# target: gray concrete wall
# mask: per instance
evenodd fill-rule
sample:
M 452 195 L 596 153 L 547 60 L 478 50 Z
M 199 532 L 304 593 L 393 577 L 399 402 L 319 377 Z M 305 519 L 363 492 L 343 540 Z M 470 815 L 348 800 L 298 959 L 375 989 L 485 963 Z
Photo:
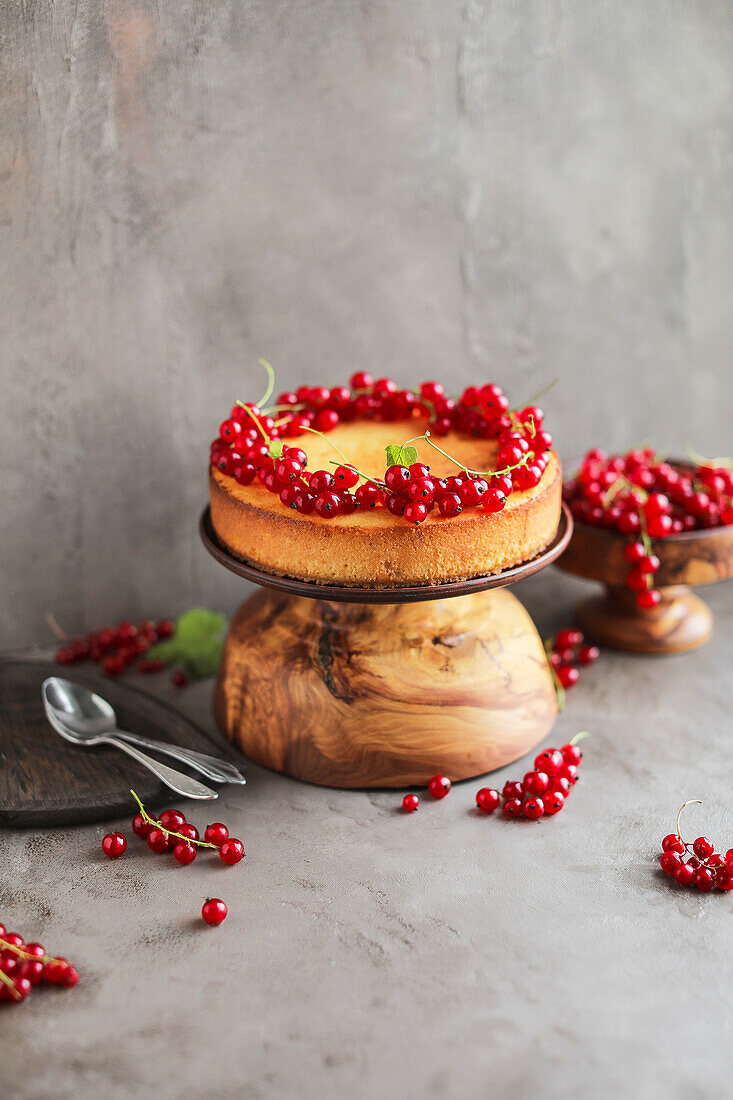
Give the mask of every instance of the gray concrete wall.
M 123 615 L 172 613 L 200 600 L 230 609 L 242 589 L 200 551 L 194 526 L 205 499 L 206 446 L 231 400 L 260 390 L 256 359 L 266 354 L 284 382 L 344 380 L 356 365 L 413 382 L 428 377 L 499 380 L 519 402 L 556 375 L 562 381 L 545 403 L 550 425 L 565 456 L 595 442 L 620 447 L 647 439 L 677 451 L 689 441 L 714 454 L 732 451 L 733 157 L 733 7 L 721 2 L 498 0 L 490 2 L 193 0 L 11 0 L 0 8 L 0 331 L 2 644 L 48 639 L 42 618 L 48 609 L 71 630 Z

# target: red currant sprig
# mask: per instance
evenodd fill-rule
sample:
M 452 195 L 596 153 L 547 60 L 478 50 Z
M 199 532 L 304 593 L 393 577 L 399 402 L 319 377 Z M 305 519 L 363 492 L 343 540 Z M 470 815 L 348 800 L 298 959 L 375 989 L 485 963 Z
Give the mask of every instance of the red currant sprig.
M 133 832 L 146 841 L 152 851 L 160 854 L 173 850 L 174 858 L 184 866 L 194 861 L 198 847 L 217 850 L 220 858 L 226 865 L 233 865 L 241 861 L 245 854 L 243 843 L 236 838 L 229 838 L 227 827 L 219 823 L 207 827 L 204 840 L 200 840 L 197 828 L 187 822 L 184 814 L 178 810 L 165 810 L 157 820 L 148 814 L 136 793 L 130 790 L 140 809 L 132 823 Z
M 43 982 L 71 988 L 79 982 L 79 975 L 75 967 L 64 958 L 49 956 L 41 944 L 33 942 L 27 944 L 18 933 L 8 933 L 4 925 L 0 923 L 0 1000 L 18 1004 L 29 996 L 33 988 Z
M 557 694 L 559 708 L 563 709 L 565 702 L 565 692 L 577 683 L 580 675 L 578 666 L 587 666 L 594 663 L 600 655 L 598 647 L 587 643 L 581 631 L 573 628 L 562 629 L 552 638 L 545 639 L 544 646 Z
M 672 877 L 682 886 L 695 886 L 699 891 L 707 892 L 715 888 L 727 891 L 733 890 L 733 849 L 728 850 L 724 856 L 716 852 L 710 840 L 703 836 L 690 843 L 683 839 L 680 829 L 680 819 L 683 811 L 689 804 L 702 804 L 701 800 L 694 799 L 684 802 L 677 815 L 676 832 L 666 835 L 662 842 L 662 854 L 659 862 L 663 871 Z M 690 858 L 684 859 L 685 854 Z

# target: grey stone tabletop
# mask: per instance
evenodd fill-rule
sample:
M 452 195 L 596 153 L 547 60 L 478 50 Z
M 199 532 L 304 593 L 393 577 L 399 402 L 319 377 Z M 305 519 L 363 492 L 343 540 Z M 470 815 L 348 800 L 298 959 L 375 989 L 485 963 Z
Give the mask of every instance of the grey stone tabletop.
M 105 826 L 0 833 L 0 919 L 74 960 L 83 977 L 74 991 L 47 991 L 2 1012 L 1 1093 L 16 1100 L 68 1097 L 400 1097 L 413 1096 L 612 1097 L 713 1097 L 729 1092 L 730 1070 L 733 898 L 720 892 L 704 895 L 672 886 L 657 868 L 659 845 L 684 799 L 704 798 L 704 807 L 690 807 L 687 828 L 733 846 L 733 799 L 730 788 L 730 671 L 733 648 L 733 584 L 705 590 L 717 618 L 712 642 L 689 655 L 650 659 L 605 651 L 570 695 L 551 740 L 560 744 L 581 729 L 589 729 L 581 781 L 562 815 L 533 825 L 480 816 L 473 806 L 478 781 L 462 782 L 441 803 L 425 800 L 415 816 L 400 813 L 401 792 L 341 791 L 308 786 L 249 765 L 247 787 L 223 792 L 214 816 L 227 821 L 246 844 L 247 861 L 232 870 L 202 859 L 186 869 L 131 842 L 124 859 L 110 863 L 99 850 Z M 551 570 L 515 588 L 545 635 L 570 621 L 572 604 L 587 586 Z M 177 694 L 162 680 L 159 690 L 213 732 L 208 681 Z M 220 928 L 206 929 L 198 915 L 208 893 L 225 898 L 230 916 Z M 491 776 L 495 785 L 524 771 L 519 763 Z M 201 824 L 211 811 L 194 809 L 190 816 Z

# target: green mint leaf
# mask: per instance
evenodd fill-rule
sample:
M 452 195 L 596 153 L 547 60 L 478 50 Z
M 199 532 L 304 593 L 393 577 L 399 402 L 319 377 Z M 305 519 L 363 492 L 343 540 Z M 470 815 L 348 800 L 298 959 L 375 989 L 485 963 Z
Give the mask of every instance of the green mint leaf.
M 418 461 L 418 451 L 414 446 L 405 444 L 401 445 L 390 444 L 385 448 L 387 460 L 387 467 L 394 465 L 399 465 L 408 467 Z
M 215 675 L 220 663 L 224 645 L 223 634 L 226 624 L 226 619 L 223 615 L 201 608 L 195 608 L 186 612 L 178 619 L 174 636 L 150 648 L 146 656 L 160 659 L 167 665 L 174 665 L 182 668 L 191 678 L 198 679 Z

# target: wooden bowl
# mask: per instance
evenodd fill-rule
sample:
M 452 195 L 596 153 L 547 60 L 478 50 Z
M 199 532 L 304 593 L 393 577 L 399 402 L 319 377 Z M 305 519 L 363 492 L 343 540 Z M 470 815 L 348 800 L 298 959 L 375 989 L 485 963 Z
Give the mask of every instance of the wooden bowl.
M 623 554 L 629 536 L 576 521 L 569 545 L 557 563 L 561 569 L 584 578 L 605 583 L 606 591 L 581 603 L 576 614 L 578 625 L 588 637 L 599 644 L 623 650 L 656 654 L 676 653 L 697 648 L 711 637 L 713 616 L 706 603 L 690 591 L 690 586 L 704 585 L 727 579 L 733 574 L 733 526 L 687 532 L 651 542 L 661 565 L 655 577 L 655 587 L 661 592 L 661 602 L 654 608 L 646 610 L 638 607 L 634 593 L 624 583 L 630 567 Z
M 554 544 L 532 561 L 498 575 L 424 588 L 361 589 L 335 588 L 269 575 L 236 559 L 218 543 L 206 510 L 201 522 L 201 536 L 208 551 L 225 567 L 263 587 L 246 601 L 232 618 L 215 692 L 215 713 L 220 730 L 249 758 L 288 776 L 324 785 L 355 788 L 423 785 L 439 771 L 453 779 L 473 777 L 502 766 L 525 754 L 549 733 L 557 714 L 556 694 L 541 640 L 527 611 L 504 586 L 545 566 L 558 557 L 570 540 L 572 520 L 565 508 Z

